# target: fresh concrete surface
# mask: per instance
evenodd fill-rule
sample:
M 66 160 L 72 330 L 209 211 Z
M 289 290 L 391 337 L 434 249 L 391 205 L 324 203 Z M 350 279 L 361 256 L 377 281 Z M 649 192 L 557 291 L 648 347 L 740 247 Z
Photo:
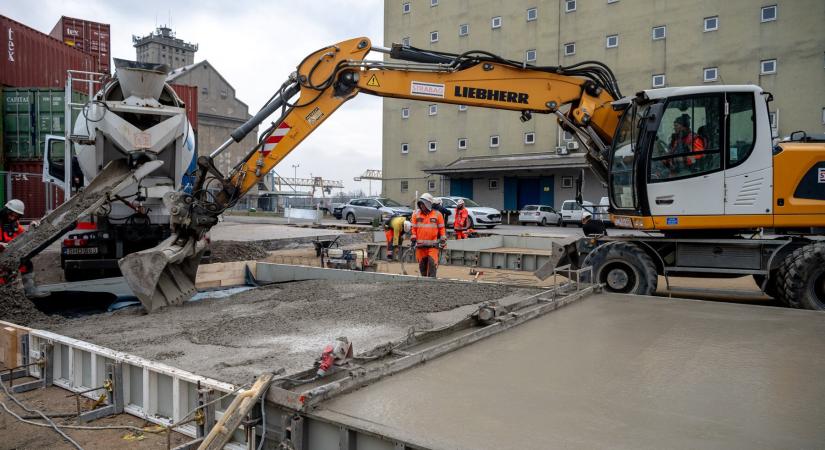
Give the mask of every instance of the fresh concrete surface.
M 342 231 L 330 229 L 318 229 L 294 227 L 290 226 L 271 223 L 257 223 L 239 222 L 232 220 L 225 220 L 210 230 L 210 236 L 212 240 L 257 241 L 280 239 L 288 239 L 308 237 L 338 235 L 343 233 Z
M 347 336 L 353 343 L 355 352 L 360 353 L 382 344 L 405 337 L 410 327 L 426 328 L 452 321 L 451 309 L 472 303 L 496 300 L 512 295 L 532 295 L 539 290 L 485 284 L 446 282 L 378 282 L 324 281 L 317 280 L 279 284 L 250 290 L 222 299 L 204 299 L 146 314 L 139 307 L 130 309 L 32 326 L 115 350 L 126 352 L 217 380 L 238 384 L 249 382 L 257 375 L 283 368 L 289 374 L 310 368 L 325 346 L 340 336 Z M 446 312 L 443 321 L 438 318 L 441 311 Z
M 600 294 L 587 298 L 528 323 L 326 403 L 312 414 L 434 449 L 661 448 L 821 448 L 825 438 L 825 314 L 817 312 L 695 301 L 678 301 L 649 297 Z

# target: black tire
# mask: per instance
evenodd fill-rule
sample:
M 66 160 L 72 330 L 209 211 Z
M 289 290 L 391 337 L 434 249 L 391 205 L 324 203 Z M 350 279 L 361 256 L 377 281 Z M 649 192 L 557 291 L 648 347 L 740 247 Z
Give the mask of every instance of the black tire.
M 560 220 L 560 226 L 566 228 L 567 226 L 567 222 L 566 222 L 561 219 Z
M 609 292 L 645 295 L 652 295 L 656 291 L 658 284 L 658 275 L 655 264 L 648 254 L 638 246 L 632 243 L 624 242 L 616 242 L 598 247 L 589 255 L 586 264 L 592 265 L 594 275 L 597 281 L 605 285 L 605 290 Z M 589 282 L 589 274 L 583 274 L 583 279 Z
M 492 229 L 497 225 L 489 225 L 485 227 L 488 229 Z
M 523 226 L 525 226 L 528 224 L 525 222 L 521 222 L 519 223 Z
M 563 226 L 563 222 L 561 218 L 560 217 L 556 225 L 556 226 L 561 227 Z
M 547 221 L 546 217 L 545 217 L 541 219 L 540 226 L 544 227 L 547 226 Z
M 348 213 L 346 217 L 347 223 L 351 224 L 355 224 L 356 222 L 355 217 L 353 213 Z
M 770 276 L 764 292 L 771 297 L 785 303 L 783 299 L 778 295 L 778 291 L 776 281 L 777 274 L 774 271 Z M 761 289 L 765 279 L 765 275 L 755 274 L 752 276 L 757 286 Z
M 785 258 L 780 266 L 777 278 L 777 287 L 783 301 L 794 307 L 815 310 L 825 310 L 825 243 L 812 243 L 797 249 Z

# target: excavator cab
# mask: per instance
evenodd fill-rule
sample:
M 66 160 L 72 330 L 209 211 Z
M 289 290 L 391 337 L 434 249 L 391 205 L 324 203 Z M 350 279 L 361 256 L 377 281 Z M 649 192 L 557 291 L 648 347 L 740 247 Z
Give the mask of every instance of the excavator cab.
M 771 225 L 772 212 L 772 146 L 767 104 L 759 86 L 715 86 L 658 89 L 640 92 L 637 96 L 615 102 L 614 108 L 625 108 L 610 151 L 609 195 L 616 225 L 625 228 L 671 231 L 712 228 L 717 229 L 739 230 Z

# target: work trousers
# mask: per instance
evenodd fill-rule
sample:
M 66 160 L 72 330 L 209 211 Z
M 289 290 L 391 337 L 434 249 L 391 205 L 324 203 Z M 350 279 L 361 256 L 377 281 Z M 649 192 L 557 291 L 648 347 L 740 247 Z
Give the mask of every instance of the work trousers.
M 416 259 L 419 265 L 419 269 L 421 276 L 436 278 L 439 255 L 439 249 L 430 247 L 416 248 Z

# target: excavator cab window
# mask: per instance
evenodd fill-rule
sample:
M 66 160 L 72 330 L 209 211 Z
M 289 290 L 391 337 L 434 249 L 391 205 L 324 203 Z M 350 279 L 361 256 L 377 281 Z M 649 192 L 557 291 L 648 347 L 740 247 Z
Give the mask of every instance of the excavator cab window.
M 636 209 L 637 203 L 637 197 L 635 191 L 635 163 L 636 147 L 638 142 L 641 124 L 646 114 L 647 107 L 641 107 L 634 104 L 624 112 L 614 140 L 611 158 L 610 183 L 612 200 L 614 205 L 617 209 Z
M 712 94 L 671 99 L 667 103 L 652 143 L 650 154 L 649 174 L 648 181 L 652 183 L 692 177 L 721 170 L 723 107 L 723 95 Z
M 756 116 L 754 104 L 754 98 L 752 93 L 727 93 L 727 99 L 729 106 L 729 124 L 728 137 L 729 143 L 726 168 L 735 167 L 746 160 L 750 155 L 754 148 L 754 144 L 756 139 Z

